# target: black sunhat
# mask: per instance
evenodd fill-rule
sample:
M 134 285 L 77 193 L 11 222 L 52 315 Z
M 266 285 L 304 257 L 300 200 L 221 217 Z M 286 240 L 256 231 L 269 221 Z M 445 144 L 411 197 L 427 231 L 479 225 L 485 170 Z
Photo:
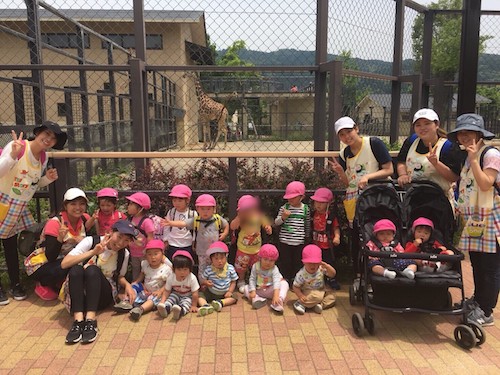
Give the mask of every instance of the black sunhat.
M 138 230 L 137 229 L 130 221 L 126 220 L 119 220 L 113 224 L 112 229 L 117 231 L 123 234 L 130 235 L 135 238 L 138 234 Z
M 64 149 L 65 144 L 67 140 L 67 133 L 62 130 L 59 125 L 51 121 L 45 121 L 40 125 L 34 128 L 33 132 L 35 136 L 41 132 L 41 131 L 48 130 L 55 134 L 57 140 L 56 144 L 52 147 L 53 149 L 60 150 Z

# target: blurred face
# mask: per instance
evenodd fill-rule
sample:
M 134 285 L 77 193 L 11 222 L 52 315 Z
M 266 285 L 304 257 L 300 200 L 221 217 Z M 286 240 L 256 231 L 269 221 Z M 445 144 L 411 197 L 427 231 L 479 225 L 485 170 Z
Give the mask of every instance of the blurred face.
M 227 262 L 227 258 L 225 254 L 223 253 L 216 253 L 212 255 L 211 256 L 210 258 L 213 266 L 219 269 L 223 268 Z
M 320 202 L 314 201 L 314 209 L 318 212 L 322 213 L 327 211 L 328 205 L 328 203 L 326 202 Z
M 294 197 L 287 200 L 290 205 L 294 207 L 299 207 L 303 198 L 303 196 L 296 196 L 298 197 Z
M 256 216 L 260 212 L 258 212 L 257 208 L 249 208 L 242 210 L 238 211 L 238 217 L 241 219 L 251 218 Z
M 422 239 L 423 242 L 427 242 L 430 238 L 432 231 L 432 230 L 430 227 L 421 225 L 422 226 L 417 226 L 415 229 L 414 237 L 417 239 L 418 238 Z
M 99 202 L 99 207 L 100 211 L 106 215 L 109 215 L 113 213 L 116 207 L 116 205 L 112 202 L 110 200 L 104 199 L 100 199 Z
M 467 147 L 471 145 L 475 142 L 477 143 L 481 137 L 481 133 L 473 131 L 466 130 L 462 130 L 462 131 L 457 132 L 457 139 L 459 143 L 465 147 Z
M 429 142 L 435 141 L 438 136 L 437 134 L 437 130 L 439 127 L 438 123 L 424 118 L 419 118 L 414 124 L 414 130 L 417 136 L 428 145 Z
M 86 211 L 87 207 L 87 203 L 85 199 L 81 197 L 80 197 L 71 201 L 65 202 L 64 205 L 66 211 L 69 218 L 80 218 Z
M 304 263 L 304 267 L 306 271 L 310 274 L 313 274 L 317 272 L 320 266 L 320 264 L 318 263 Z
M 196 210 L 198 213 L 198 214 L 202 220 L 209 220 L 215 213 L 215 207 L 197 206 L 196 205 Z
M 51 148 L 57 143 L 57 139 L 55 135 L 52 131 L 48 130 L 43 130 L 37 134 L 34 141 L 38 144 L 44 149 L 46 150 Z
M 272 269 L 275 265 L 275 260 L 267 258 L 262 258 L 260 259 L 261 269 L 264 270 L 268 270 Z
M 145 256 L 148 263 L 152 268 L 156 268 L 160 266 L 163 260 L 163 253 L 161 249 L 148 249 L 146 252 Z
M 359 128 L 355 125 L 354 128 L 348 129 L 343 129 L 338 132 L 338 136 L 341 142 L 342 142 L 348 146 L 352 146 L 353 145 L 361 140 L 361 138 L 359 135 Z
M 130 216 L 134 216 L 138 214 L 142 209 L 140 206 L 133 202 L 129 202 L 127 208 L 127 212 Z
M 382 243 L 387 243 L 391 242 L 394 238 L 395 233 L 391 230 L 383 230 L 378 232 L 377 231 L 376 238 Z
M 187 198 L 183 198 L 173 197 L 172 200 L 173 207 L 178 211 L 183 212 L 187 210 L 189 200 Z
M 176 278 L 178 281 L 182 281 L 186 279 L 191 272 L 189 268 L 185 267 L 186 268 L 175 268 L 174 271 L 175 276 L 176 274 Z
M 118 251 L 122 249 L 127 248 L 129 245 L 133 240 L 133 238 L 129 235 L 121 233 L 117 231 L 113 231 L 110 240 L 108 244 L 108 249 L 114 251 Z

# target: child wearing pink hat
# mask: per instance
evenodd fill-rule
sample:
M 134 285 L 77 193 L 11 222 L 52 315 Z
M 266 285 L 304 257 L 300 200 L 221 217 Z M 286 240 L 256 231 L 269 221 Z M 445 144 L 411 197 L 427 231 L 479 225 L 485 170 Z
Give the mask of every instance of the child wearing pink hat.
M 250 195 L 244 195 L 238 200 L 237 215 L 230 223 L 230 229 L 237 232 L 236 244 L 237 248 L 235 260 L 235 269 L 239 276 L 238 289 L 245 285 L 245 278 L 246 274 L 258 260 L 258 254 L 259 250 L 262 245 L 262 229 L 270 236 L 272 233 L 272 228 L 270 224 L 270 220 L 260 210 L 258 198 Z
M 279 256 L 278 250 L 274 245 L 268 244 L 264 244 L 259 251 L 259 261 L 254 264 L 252 268 L 248 285 L 244 285 L 243 293 L 248 300 L 250 300 L 254 309 L 259 309 L 263 307 L 267 304 L 267 300 L 271 298 L 271 309 L 278 313 L 283 313 L 284 305 L 289 288 L 288 282 L 284 279 L 276 265 L 276 261 Z
M 392 221 L 387 219 L 381 219 L 375 223 L 371 240 L 366 244 L 370 251 L 377 252 L 383 251 L 390 252 L 396 252 L 403 253 L 404 250 L 400 243 L 395 239 L 396 231 L 396 227 Z M 398 271 L 404 276 L 410 279 L 414 279 L 417 268 L 415 261 L 408 259 L 394 259 L 370 257 L 368 264 L 368 266 L 374 274 L 386 277 L 393 280 L 396 276 Z
M 293 290 L 299 299 L 293 305 L 294 309 L 299 315 L 303 315 L 307 308 L 312 308 L 314 312 L 321 314 L 323 310 L 335 306 L 335 296 L 332 290 L 328 288 L 325 282 L 325 277 L 334 278 L 336 274 L 336 270 L 329 264 L 322 260 L 322 254 L 323 250 L 317 245 L 312 244 L 304 247 L 302 254 L 302 262 L 304 266 L 298 271 L 294 279 Z
M 136 226 L 139 231 L 139 234 L 134 242 L 131 243 L 129 247 L 131 259 L 132 275 L 132 279 L 134 280 L 138 278 L 141 271 L 141 263 L 143 259 L 144 250 L 147 242 L 153 239 L 155 229 L 153 220 L 148 215 L 148 211 L 151 207 L 151 202 L 150 197 L 145 193 L 141 192 L 137 192 L 125 198 L 128 200 L 127 212 L 129 216 L 129 221 Z
M 192 256 L 188 251 L 180 250 L 173 255 L 172 267 L 174 271 L 167 277 L 160 303 L 157 306 L 158 312 L 161 317 L 166 318 L 171 312 L 173 315 L 173 320 L 177 321 L 183 316 L 190 312 L 194 313 L 198 311 L 197 307 L 199 296 L 199 283 L 192 271 L 194 263 Z
M 412 253 L 422 252 L 425 253 L 437 254 L 454 255 L 453 251 L 448 249 L 434 238 L 434 224 L 430 219 L 423 217 L 418 217 L 413 223 L 410 238 L 405 247 L 405 252 Z M 445 262 L 435 262 L 424 260 L 416 260 L 417 267 L 424 272 L 444 272 L 450 269 L 450 265 Z
M 281 227 L 279 237 L 280 266 L 286 279 L 290 281 L 301 267 L 301 253 L 304 245 L 310 236 L 310 226 L 311 216 L 309 207 L 301 201 L 305 198 L 305 185 L 299 181 L 292 181 L 286 186 L 285 194 L 283 198 L 287 200 L 286 204 L 280 207 L 274 224 Z
M 322 251 L 322 260 L 333 267 L 334 258 L 334 248 L 340 244 L 340 228 L 335 209 L 332 204 L 334 197 L 332 191 L 326 187 L 322 187 L 317 189 L 311 199 L 313 202 L 312 206 L 311 221 L 312 243 L 318 246 Z M 341 289 L 335 279 L 328 279 L 329 285 L 336 289 Z
M 120 312 L 124 312 L 130 309 L 130 318 L 135 321 L 139 320 L 143 313 L 151 311 L 156 308 L 161 299 L 163 292 L 163 287 L 167 278 L 172 272 L 172 263 L 164 256 L 164 243 L 160 240 L 154 239 L 149 241 L 144 250 L 145 258 L 141 263 L 141 272 L 138 278 L 131 284 L 136 292 L 136 298 L 132 306 L 125 301 L 115 305 L 115 311 Z
M 229 306 L 235 304 L 237 300 L 235 293 L 236 283 L 238 276 L 233 266 L 227 262 L 227 258 L 229 250 L 226 244 L 220 241 L 217 241 L 210 245 L 207 254 L 210 258 L 211 262 L 210 266 L 206 268 L 200 281 L 201 285 L 206 287 L 205 291 L 200 293 L 198 314 L 204 316 L 215 311 L 220 312 L 224 306 Z
M 195 217 L 197 213 L 189 207 L 189 203 L 192 196 L 192 190 L 187 185 L 179 184 L 172 187 L 169 197 L 171 197 L 173 206 L 167 213 L 165 218 L 169 221 L 184 221 Z M 163 230 L 163 239 L 167 247 L 166 256 L 171 260 L 174 253 L 178 250 L 185 250 L 194 255 L 192 246 L 193 244 L 193 233 L 185 227 L 170 227 Z
M 118 191 L 112 188 L 107 187 L 98 191 L 96 195 L 98 202 L 98 209 L 95 210 L 92 216 L 85 224 L 87 232 L 94 226 L 98 235 L 103 236 L 112 231 L 112 226 L 117 220 L 126 219 L 126 215 L 118 210 L 117 211 L 118 195 Z

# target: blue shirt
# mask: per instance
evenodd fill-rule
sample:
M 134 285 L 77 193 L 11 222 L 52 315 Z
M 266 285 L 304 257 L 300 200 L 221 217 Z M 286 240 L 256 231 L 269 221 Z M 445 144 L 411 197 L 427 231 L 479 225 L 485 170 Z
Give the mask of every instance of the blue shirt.
M 202 275 L 203 279 L 213 282 L 213 286 L 207 289 L 212 293 L 218 295 L 223 295 L 229 290 L 231 282 L 238 280 L 238 276 L 233 265 L 228 264 L 226 276 L 224 277 L 220 277 L 214 271 L 212 266 L 208 266 L 204 271 Z

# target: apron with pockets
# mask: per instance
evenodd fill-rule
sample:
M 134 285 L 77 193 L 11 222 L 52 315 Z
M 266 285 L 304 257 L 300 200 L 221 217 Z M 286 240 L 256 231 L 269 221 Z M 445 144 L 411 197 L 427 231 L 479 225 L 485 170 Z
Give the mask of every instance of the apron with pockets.
M 492 184 L 488 191 L 481 191 L 475 179 L 468 159 L 461 172 L 461 178 L 459 187 L 458 210 L 465 224 L 458 247 L 462 251 L 466 250 L 470 251 L 490 253 L 496 253 L 497 244 L 500 244 L 500 197 Z M 486 146 L 483 146 L 477 153 L 478 162 L 483 151 Z
M 11 168 L 7 174 L 0 179 L 0 239 L 7 239 L 27 228 L 34 225 L 35 221 L 27 206 L 29 202 L 38 188 L 38 184 L 42 176 L 42 163 L 39 162 L 35 164 L 31 162 L 30 157 L 31 153 L 30 148 L 30 142 L 25 142 L 25 152 L 15 165 Z

